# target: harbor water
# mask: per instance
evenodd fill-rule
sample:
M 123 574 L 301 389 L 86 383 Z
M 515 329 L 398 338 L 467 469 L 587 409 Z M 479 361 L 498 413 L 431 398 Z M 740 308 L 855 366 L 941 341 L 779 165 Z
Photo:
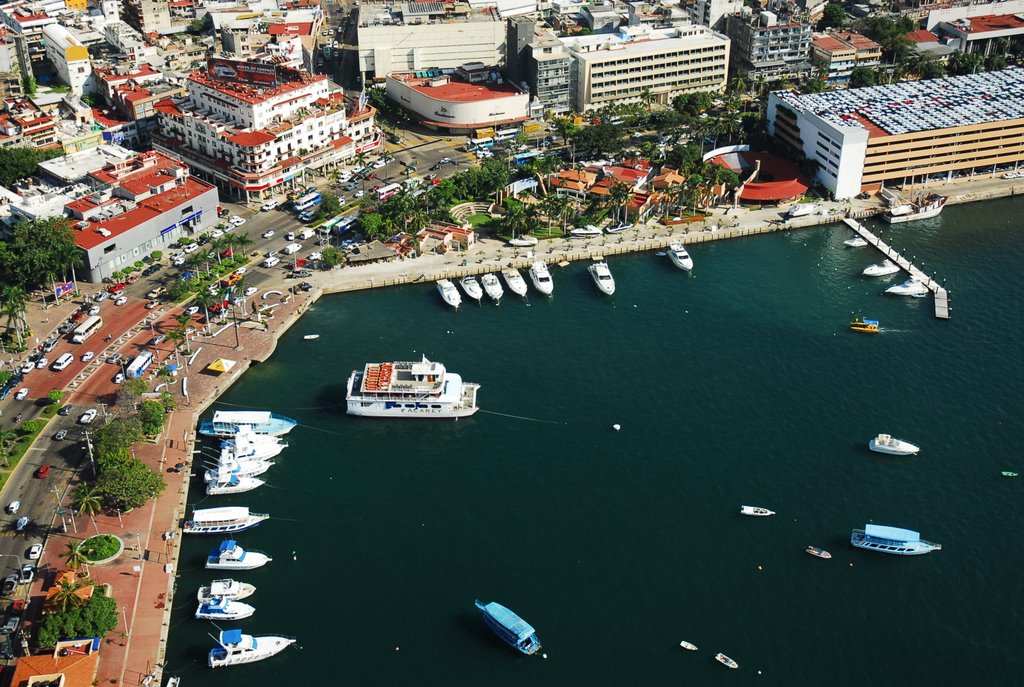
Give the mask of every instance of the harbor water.
M 189 687 L 290 684 L 416 685 L 743 684 L 782 685 L 1015 684 L 1024 672 L 1020 536 L 1024 522 L 1024 478 L 1001 478 L 1001 470 L 1024 471 L 1020 406 L 1024 245 L 1016 233 L 1024 202 L 1005 200 L 948 208 L 936 219 L 890 227 L 869 221 L 869 226 L 950 289 L 952 320 L 934 320 L 931 299 L 902 299 L 881 294 L 906 275 L 871 280 L 858 275 L 881 255 L 842 245 L 853 233 L 841 225 L 694 246 L 692 276 L 651 252 L 610 259 L 618 292 L 601 297 L 582 263 L 553 268 L 554 298 L 505 296 L 502 305 L 465 303 L 457 313 L 445 307 L 432 283 L 322 298 L 281 340 L 275 356 L 251 369 L 213 408 L 275 410 L 300 421 L 260 490 L 232 497 L 205 497 L 196 477 L 188 506 L 246 505 L 272 519 L 237 537 L 242 546 L 272 554 L 269 566 L 233 576 L 256 585 L 254 617 L 225 627 L 298 637 L 296 646 L 262 663 L 213 671 L 205 666 L 214 625 L 193 619 L 196 588 L 226 574 L 201 569 L 217 537 L 184 537 L 164 676 L 180 675 Z M 364 419 L 344 415 L 344 385 L 350 371 L 372 361 L 417 359 L 423 354 L 480 385 L 481 413 L 458 421 Z M 903 558 L 849 548 L 849 532 L 870 522 L 911 528 L 943 547 L 930 555 Z M 505 604 L 537 628 L 546 658 L 521 656 L 487 630 L 472 604 L 477 599 Z M 923 447 L 916 457 L 869 453 L 866 442 L 882 431 Z M 881 320 L 879 335 L 853 334 L 847 324 L 857 314 Z M 742 517 L 741 504 L 776 510 L 771 518 Z M 732 672 L 712 660 L 721 651 L 741 664 Z M 803 553 L 811 543 L 833 552 L 829 561 Z M 699 653 L 679 649 L 681 639 L 695 643 Z

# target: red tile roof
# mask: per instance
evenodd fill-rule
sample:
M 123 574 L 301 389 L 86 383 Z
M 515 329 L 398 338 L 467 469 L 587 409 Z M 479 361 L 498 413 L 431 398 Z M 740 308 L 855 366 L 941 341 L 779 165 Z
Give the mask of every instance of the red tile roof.
M 262 130 L 238 133 L 226 137 L 228 141 L 243 147 L 257 147 L 275 140 L 275 136 Z
M 989 15 L 969 17 L 970 26 L 969 33 L 981 33 L 1014 29 L 1019 29 L 1024 26 L 1024 20 L 1019 15 L 1013 14 L 1005 14 L 1001 15 Z
M 74 652 L 69 652 L 68 656 L 39 655 L 22 657 L 17 660 L 10 684 L 15 687 L 21 687 L 28 683 L 30 679 L 43 676 L 58 674 L 64 674 L 63 687 L 91 687 L 96 676 L 99 658 L 99 650 L 87 654 Z M 90 643 L 93 640 L 83 640 Z
M 921 29 L 904 34 L 906 38 L 915 43 L 921 43 L 938 42 L 938 36 L 927 30 Z
M 269 25 L 267 32 L 270 35 L 286 35 L 307 36 L 312 33 L 312 23 L 275 23 Z

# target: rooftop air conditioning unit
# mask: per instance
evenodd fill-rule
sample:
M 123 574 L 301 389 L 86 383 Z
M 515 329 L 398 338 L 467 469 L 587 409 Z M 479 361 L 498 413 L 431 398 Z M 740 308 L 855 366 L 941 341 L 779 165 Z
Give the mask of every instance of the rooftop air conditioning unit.
M 96 233 L 97 233 L 104 237 L 108 237 L 112 235 L 110 231 L 106 229 L 101 227 L 96 229 Z

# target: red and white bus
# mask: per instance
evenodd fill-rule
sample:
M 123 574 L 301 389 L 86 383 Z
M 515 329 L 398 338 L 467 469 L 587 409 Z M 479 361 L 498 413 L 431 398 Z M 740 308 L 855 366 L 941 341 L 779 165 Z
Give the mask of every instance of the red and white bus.
M 389 184 L 376 190 L 379 201 L 383 201 L 399 192 L 402 188 L 401 184 L 395 183 L 393 184 Z

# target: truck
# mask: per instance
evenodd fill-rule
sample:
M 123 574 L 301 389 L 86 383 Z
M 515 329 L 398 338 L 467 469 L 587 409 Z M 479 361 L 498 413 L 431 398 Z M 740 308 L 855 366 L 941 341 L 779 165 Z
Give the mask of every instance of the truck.
M 286 255 L 291 255 L 296 253 L 302 250 L 302 245 L 298 243 L 291 243 L 284 248 L 282 252 Z
M 307 240 L 315 235 L 315 231 L 310 228 L 305 228 L 298 232 L 298 240 Z

